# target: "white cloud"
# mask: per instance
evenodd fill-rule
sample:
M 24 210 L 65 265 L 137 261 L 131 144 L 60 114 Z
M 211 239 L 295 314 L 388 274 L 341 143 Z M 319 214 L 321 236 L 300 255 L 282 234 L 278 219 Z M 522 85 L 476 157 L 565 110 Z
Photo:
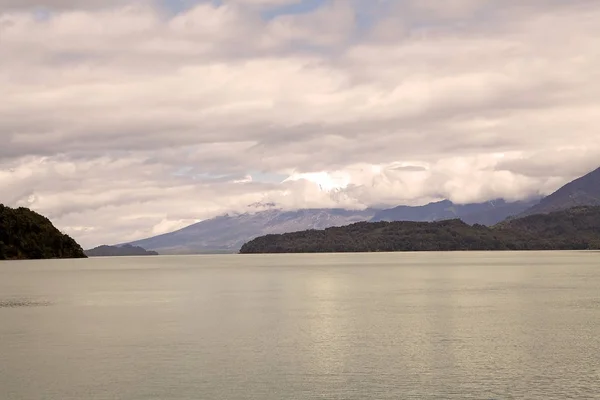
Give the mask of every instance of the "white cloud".
M 469 16 L 483 7 L 493 2 L 486 0 L 447 0 L 443 1 L 431 0 L 413 0 L 405 3 L 415 12 L 427 16 L 431 15 L 454 18 Z
M 272 40 L 276 42 L 283 40 L 290 42 L 299 41 L 308 41 L 313 45 L 324 46 L 340 44 L 348 40 L 354 26 L 356 17 L 351 2 L 344 0 L 332 0 L 322 7 L 311 13 L 307 14 L 302 14 L 281 16 L 270 21 L 267 27 L 267 41 Z
M 218 8 L 204 2 L 172 16 L 146 2 L 114 2 L 95 9 L 76 1 L 48 3 L 55 11 L 42 18 L 25 8 L 0 1 L 0 139 L 0 200 L 10 205 L 28 205 L 44 213 L 86 246 L 134 239 L 166 231 L 228 211 L 240 211 L 256 201 L 275 201 L 287 208 L 415 204 L 446 197 L 461 203 L 503 197 L 514 199 L 551 191 L 567 181 L 596 167 L 600 159 L 598 53 L 600 3 L 589 1 L 564 2 L 537 0 L 527 4 L 489 0 L 441 3 L 329 2 L 315 12 L 261 20 L 260 11 L 275 4 L 230 1 Z M 361 13 L 372 11 L 373 26 L 366 30 Z M 284 182 L 260 178 L 266 174 L 291 177 Z
M 279 6 L 297 3 L 297 0 L 224 0 L 224 3 L 229 4 L 249 5 L 252 6 Z
M 97 8 L 108 7 L 121 4 L 132 3 L 127 0 L 0 0 L 0 11 L 5 10 L 42 9 L 51 10 L 63 9 L 92 8 Z M 137 3 L 145 2 L 147 0 L 137 0 Z

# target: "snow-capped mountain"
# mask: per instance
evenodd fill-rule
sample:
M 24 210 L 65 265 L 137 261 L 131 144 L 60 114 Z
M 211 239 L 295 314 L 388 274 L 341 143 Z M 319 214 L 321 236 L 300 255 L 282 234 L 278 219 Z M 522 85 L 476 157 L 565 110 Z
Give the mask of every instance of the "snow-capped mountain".
M 538 200 L 510 203 L 500 200 L 464 205 L 458 205 L 446 200 L 417 207 L 409 206 L 401 206 L 385 210 L 368 209 L 364 210 L 330 209 L 306 209 L 295 211 L 286 211 L 279 209 L 275 203 L 256 203 L 249 206 L 254 212 L 224 215 L 197 223 L 177 231 L 130 243 L 148 250 L 154 250 L 161 254 L 185 254 L 219 252 L 237 252 L 244 243 L 254 238 L 268 234 L 285 233 L 313 229 L 324 229 L 329 227 L 346 225 L 362 221 L 432 221 L 459 218 L 470 224 L 492 225 L 501 221 L 510 216 L 519 214 L 537 202 Z
M 371 219 L 377 210 L 311 209 L 292 211 L 285 211 L 275 208 L 270 204 L 260 204 L 261 208 L 265 205 L 271 209 L 254 213 L 221 216 L 197 223 L 177 231 L 130 243 L 163 254 L 183 254 L 213 252 L 236 252 L 247 241 L 259 236 L 272 233 L 281 233 L 313 229 L 322 229 L 334 226 L 341 226 Z

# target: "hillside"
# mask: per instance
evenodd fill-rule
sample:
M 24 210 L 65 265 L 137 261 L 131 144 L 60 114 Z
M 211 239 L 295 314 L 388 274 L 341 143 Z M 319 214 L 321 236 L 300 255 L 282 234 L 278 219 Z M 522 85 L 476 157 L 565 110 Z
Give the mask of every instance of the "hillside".
M 528 209 L 518 216 L 525 216 L 537 214 L 543 214 L 579 206 L 600 206 L 600 168 L 599 168 L 565 185 L 550 195 L 541 200 L 538 204 Z
M 257 238 L 243 245 L 239 253 L 289 253 L 322 252 L 371 252 L 394 251 L 445 251 L 468 250 L 556 250 L 579 249 L 600 249 L 600 207 L 580 207 L 545 215 L 535 215 L 503 223 L 490 228 L 482 225 L 469 225 L 457 219 L 437 222 L 365 222 L 322 230 L 313 230 L 275 235 L 268 235 Z
M 448 200 L 432 203 L 422 206 L 399 206 L 394 208 L 378 211 L 370 222 L 416 221 L 421 222 L 429 222 L 459 218 L 469 224 L 493 225 L 504 220 L 509 217 L 521 213 L 539 202 L 539 199 L 527 201 L 511 202 L 507 202 L 502 199 L 498 199 L 481 203 L 461 204 L 456 204 Z
M 46 218 L 26 208 L 13 209 L 0 204 L 0 260 L 29 259 L 72 258 L 82 258 L 86 257 L 81 247 L 70 237 L 62 233 Z
M 92 249 L 85 250 L 85 254 L 89 257 L 103 257 L 108 256 L 112 257 L 117 256 L 154 256 L 159 255 L 156 251 L 148 251 L 140 247 L 131 245 L 115 246 L 102 245 Z
M 546 214 L 538 214 L 516 219 L 499 224 L 494 228 L 498 231 L 502 231 L 508 234 L 519 235 L 522 241 L 529 243 L 534 247 L 539 248 L 551 247 L 556 248 L 577 248 L 600 249 L 600 207 L 582 206 Z

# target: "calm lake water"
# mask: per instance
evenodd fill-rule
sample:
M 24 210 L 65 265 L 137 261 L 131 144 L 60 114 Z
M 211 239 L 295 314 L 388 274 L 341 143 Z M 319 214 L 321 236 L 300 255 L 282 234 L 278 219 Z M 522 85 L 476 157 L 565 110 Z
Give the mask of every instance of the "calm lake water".
M 65 261 L 0 262 L 0 399 L 250 399 L 254 400 L 327 399 L 600 399 L 600 252 L 514 253 L 424 253 L 418 254 L 219 256 L 114 258 Z

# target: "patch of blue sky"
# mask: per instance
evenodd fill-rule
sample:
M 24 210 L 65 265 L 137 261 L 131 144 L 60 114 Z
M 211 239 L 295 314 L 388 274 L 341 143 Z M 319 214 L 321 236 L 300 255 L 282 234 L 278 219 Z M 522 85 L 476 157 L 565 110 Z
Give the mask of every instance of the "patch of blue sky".
M 189 166 L 181 167 L 171 173 L 172 175 L 178 177 L 184 177 L 192 179 L 201 180 L 219 181 L 240 179 L 249 174 L 254 182 L 267 183 L 281 183 L 289 176 L 265 171 L 250 170 L 245 174 L 237 174 L 233 175 L 229 174 L 222 174 L 214 172 L 198 172 L 196 168 Z
M 356 22 L 358 31 L 365 31 L 371 28 L 377 20 L 388 13 L 392 3 L 388 0 L 371 0 L 367 1 L 359 0 L 353 0 L 352 2 L 356 15 Z
M 348 0 L 355 9 L 356 15 L 354 39 L 362 37 L 363 33 L 368 32 L 378 18 L 385 14 L 391 3 L 390 0 Z M 286 4 L 268 7 L 261 9 L 261 15 L 264 20 L 268 21 L 283 15 L 298 15 L 311 13 L 326 5 L 332 0 L 299 0 Z M 171 13 L 176 14 L 187 10 L 198 4 L 205 3 L 209 3 L 217 7 L 224 4 L 224 0 L 159 0 L 167 11 Z M 308 45 L 304 43 L 292 44 L 297 50 L 312 51 L 317 52 L 328 49 L 314 48 L 301 48 Z
M 163 8 L 174 14 L 180 13 L 192 8 L 196 5 L 202 3 L 209 3 L 212 1 L 202 0 L 159 0 L 159 4 L 161 4 Z
M 173 176 L 184 177 L 195 179 L 217 180 L 222 178 L 226 176 L 226 175 L 208 173 L 204 172 L 199 172 L 193 167 L 189 166 L 185 166 L 175 170 L 172 174 Z
M 275 173 L 260 171 L 249 171 L 248 173 L 252 178 L 254 182 L 269 183 L 280 183 L 289 177 L 285 175 Z
M 269 20 L 277 17 L 283 15 L 298 14 L 309 13 L 323 6 L 328 0 L 298 0 L 298 1 L 288 4 L 268 8 L 263 10 L 262 15 L 265 20 Z M 225 4 L 223 0 L 159 0 L 164 8 L 173 13 L 179 13 L 191 8 L 198 4 L 205 3 L 209 3 L 218 6 Z
M 314 11 L 321 7 L 325 4 L 327 0 L 301 0 L 296 2 L 275 7 L 270 8 L 262 12 L 263 19 L 269 20 L 277 17 L 282 15 L 299 14 L 309 13 Z
M 191 177 L 195 179 L 220 181 L 225 180 L 232 178 L 231 176 L 224 174 L 219 174 L 207 173 L 203 172 L 199 173 L 195 173 L 191 174 Z
M 193 167 L 181 167 L 173 172 L 172 175 L 180 177 L 179 176 L 183 177 L 192 175 L 193 171 Z
M 360 35 L 360 33 L 368 31 L 379 18 L 384 15 L 391 5 L 390 0 L 348 0 L 352 5 L 356 14 L 356 33 Z M 313 12 L 326 5 L 331 0 L 301 0 L 294 3 L 270 8 L 262 12 L 262 15 L 265 20 L 270 20 L 283 15 L 293 15 L 304 14 Z
M 52 16 L 52 12 L 48 9 L 44 8 L 38 8 L 33 11 L 33 15 L 36 21 L 41 21 L 41 22 L 50 20 Z

